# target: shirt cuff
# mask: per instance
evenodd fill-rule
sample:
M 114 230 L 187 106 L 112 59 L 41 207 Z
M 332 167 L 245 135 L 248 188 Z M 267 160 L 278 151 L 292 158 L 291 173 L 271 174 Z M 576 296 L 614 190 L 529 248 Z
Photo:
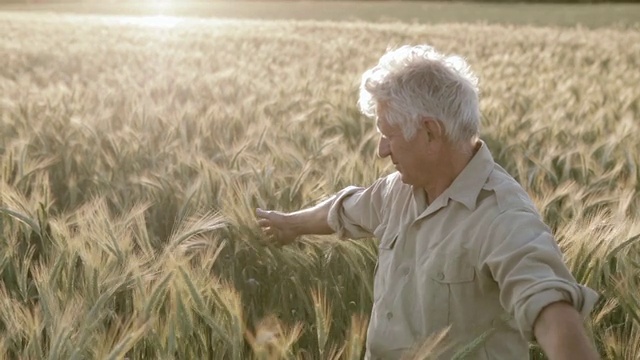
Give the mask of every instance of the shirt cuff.
M 357 192 L 362 191 L 362 187 L 348 186 L 336 194 L 336 197 L 331 206 L 328 214 L 327 221 L 328 225 L 334 230 L 339 238 L 345 240 L 343 239 L 351 238 L 362 232 L 358 227 L 351 224 L 347 221 L 345 221 L 345 217 L 343 205 L 344 201 Z
M 517 307 L 515 316 L 523 338 L 529 341 L 534 341 L 534 324 L 541 311 L 547 306 L 555 302 L 564 301 L 570 304 L 580 313 L 583 318 L 587 317 L 595 305 L 600 296 L 590 288 L 577 284 L 572 284 L 561 281 L 551 281 L 556 284 L 547 284 L 546 289 L 538 291 L 532 290 L 533 295 L 530 296 Z M 558 285 L 551 288 L 548 285 Z

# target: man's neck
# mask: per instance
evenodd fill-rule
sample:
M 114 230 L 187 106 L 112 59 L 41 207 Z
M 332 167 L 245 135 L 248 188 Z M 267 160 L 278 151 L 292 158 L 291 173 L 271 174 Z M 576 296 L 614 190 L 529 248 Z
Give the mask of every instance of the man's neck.
M 471 145 L 461 150 L 452 147 L 443 152 L 432 172 L 435 176 L 430 183 L 423 187 L 426 193 L 427 199 L 427 203 L 430 204 L 449 188 L 454 181 L 464 169 L 471 160 L 480 147 L 480 141 L 475 144 Z

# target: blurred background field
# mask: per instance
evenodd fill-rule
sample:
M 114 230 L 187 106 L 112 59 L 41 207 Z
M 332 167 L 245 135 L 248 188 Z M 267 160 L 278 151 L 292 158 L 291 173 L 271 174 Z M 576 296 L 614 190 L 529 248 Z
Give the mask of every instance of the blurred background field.
M 257 0 L 245 1 L 228 1 L 174 2 L 165 0 L 157 1 L 91 1 L 59 3 L 53 2 L 34 3 L 28 4 L 22 3 L 4 4 L 0 1 L 0 10 L 77 13 L 84 14 L 188 16 L 207 17 L 282 20 L 312 20 L 385 22 L 394 21 L 435 24 L 446 23 L 480 23 L 549 26 L 575 26 L 579 24 L 586 27 L 621 26 L 633 26 L 640 23 L 640 5 L 629 3 L 614 3 L 578 4 L 542 2 L 462 2 L 402 1 L 289 1 L 284 0 L 266 1 Z
M 388 46 L 424 42 L 466 57 L 481 78 L 483 135 L 496 159 L 526 188 L 555 232 L 576 279 L 604 295 L 587 323 L 605 359 L 638 359 L 640 355 L 639 159 L 640 71 L 640 31 L 633 17 L 621 23 L 601 9 L 582 19 L 550 24 L 546 14 L 536 21 L 505 18 L 494 24 L 461 19 L 430 23 L 385 22 L 382 15 L 363 21 L 281 21 L 162 17 L 108 16 L 81 8 L 75 14 L 43 7 L 32 11 L 10 10 L 0 12 L 0 212 L 0 354 L 9 359 L 129 358 L 134 359 L 360 358 L 371 302 L 371 287 L 377 247 L 374 240 L 340 242 L 334 237 L 304 237 L 299 244 L 280 249 L 262 246 L 252 210 L 257 206 L 288 211 L 308 206 L 349 184 L 366 185 L 393 168 L 374 156 L 377 136 L 373 123 L 360 115 L 355 105 L 360 74 L 375 63 Z M 637 7 L 626 5 L 625 15 L 637 13 Z M 531 358 L 544 358 L 534 347 Z

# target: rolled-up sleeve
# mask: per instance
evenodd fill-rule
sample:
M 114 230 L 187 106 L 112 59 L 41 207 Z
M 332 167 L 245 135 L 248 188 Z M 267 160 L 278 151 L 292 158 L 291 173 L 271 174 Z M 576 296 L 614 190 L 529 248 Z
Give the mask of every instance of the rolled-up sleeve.
M 374 230 L 380 225 L 383 216 L 382 212 L 384 197 L 389 181 L 387 178 L 381 178 L 367 188 L 351 186 L 345 188 L 337 193 L 330 209 L 327 220 L 328 224 L 337 234 L 342 239 L 350 238 L 355 239 L 373 236 Z
M 597 293 L 591 289 L 578 284 L 565 264 L 560 250 L 550 230 L 541 220 L 537 214 L 528 210 L 514 210 L 498 215 L 492 225 L 482 254 L 484 263 L 490 270 L 500 289 L 500 300 L 503 307 L 513 315 L 523 337 L 529 341 L 534 340 L 533 330 L 534 322 L 544 307 L 558 301 L 565 301 L 571 304 L 584 318 L 590 313 L 599 297 Z

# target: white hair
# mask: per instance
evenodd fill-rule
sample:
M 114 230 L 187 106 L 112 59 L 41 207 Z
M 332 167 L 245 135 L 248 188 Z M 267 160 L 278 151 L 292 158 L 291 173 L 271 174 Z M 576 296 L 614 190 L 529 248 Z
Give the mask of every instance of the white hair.
M 389 51 L 381 57 L 378 64 L 364 73 L 362 78 L 358 103 L 361 112 L 371 118 L 376 118 L 379 104 L 385 104 L 385 119 L 392 125 L 399 125 L 406 140 L 412 139 L 422 118 L 427 117 L 438 119 L 443 123 L 446 136 L 455 144 L 461 144 L 478 136 L 480 124 L 480 115 L 478 93 L 478 80 L 465 60 L 458 56 L 445 56 L 426 44 L 417 46 L 405 46 Z

